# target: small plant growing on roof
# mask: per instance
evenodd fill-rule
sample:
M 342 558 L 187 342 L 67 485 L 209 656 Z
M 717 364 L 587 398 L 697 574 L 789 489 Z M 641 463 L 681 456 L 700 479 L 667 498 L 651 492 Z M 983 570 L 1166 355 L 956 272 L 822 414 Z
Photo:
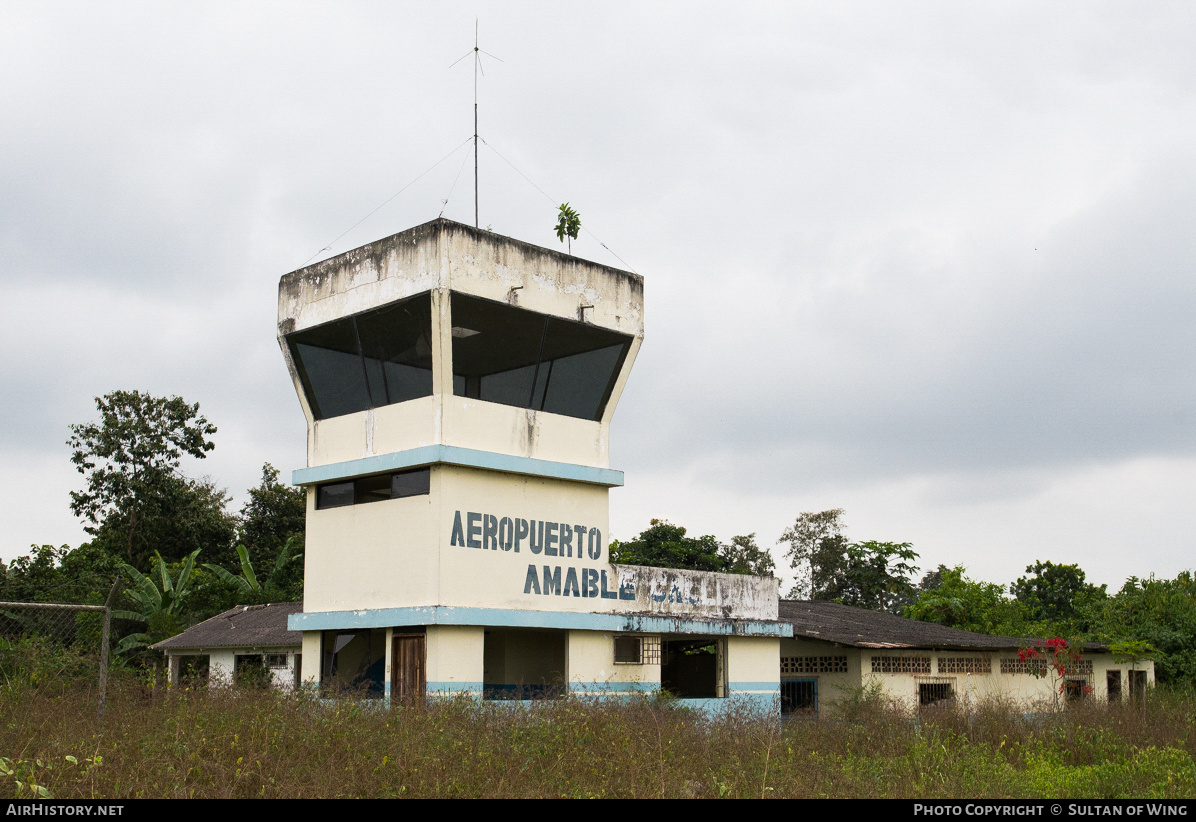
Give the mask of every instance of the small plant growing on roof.
M 558 220 L 555 230 L 559 240 L 564 242 L 567 236 L 569 240 L 568 248 L 571 255 L 571 240 L 578 237 L 581 225 L 579 213 L 570 207 L 567 202 L 559 206 Z

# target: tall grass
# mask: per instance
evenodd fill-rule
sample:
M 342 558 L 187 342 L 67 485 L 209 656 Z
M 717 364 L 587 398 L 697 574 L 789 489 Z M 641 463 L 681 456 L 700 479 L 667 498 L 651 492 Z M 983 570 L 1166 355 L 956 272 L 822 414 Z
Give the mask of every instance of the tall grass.
M 840 721 L 780 720 L 737 705 L 720 718 L 706 718 L 667 702 L 639 699 L 617 704 L 569 697 L 531 705 L 485 703 L 467 698 L 433 701 L 425 708 L 384 708 L 375 703 L 347 699 L 327 702 L 263 691 L 154 689 L 128 681 L 114 684 L 103 735 L 96 732 L 94 702 L 84 693 L 32 688 L 0 698 L 0 754 L 56 798 L 213 797 L 905 797 L 937 798 L 1008 797 L 1178 798 L 1196 796 L 1196 703 L 1189 697 L 1154 694 L 1144 715 L 1135 706 L 1082 704 L 1062 713 L 1025 718 L 1014 706 L 989 702 L 966 712 L 949 708 L 909 715 L 865 694 L 843 708 Z M 17 795 L 15 777 L 0 776 L 0 794 Z

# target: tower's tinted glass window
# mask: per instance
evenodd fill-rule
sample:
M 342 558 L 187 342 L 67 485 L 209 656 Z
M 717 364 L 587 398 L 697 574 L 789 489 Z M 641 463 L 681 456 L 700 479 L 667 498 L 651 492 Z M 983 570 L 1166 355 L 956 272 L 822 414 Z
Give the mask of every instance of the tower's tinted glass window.
M 425 294 L 366 313 L 348 317 L 288 336 L 287 340 L 309 403 L 317 420 L 432 395 L 432 361 L 430 296 Z
M 592 420 L 600 419 L 631 342 L 631 338 L 605 329 L 542 315 L 504 304 L 453 293 L 452 300 L 454 394 L 488 401 Z

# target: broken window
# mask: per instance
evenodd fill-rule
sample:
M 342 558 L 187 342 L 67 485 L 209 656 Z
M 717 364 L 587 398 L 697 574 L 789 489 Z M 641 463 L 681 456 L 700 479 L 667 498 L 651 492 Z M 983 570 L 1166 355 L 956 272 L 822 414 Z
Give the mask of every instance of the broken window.
M 426 467 L 408 471 L 363 477 L 357 479 L 324 484 L 317 487 L 316 509 L 324 509 L 429 494 L 430 490 L 430 469 Z
M 591 420 L 600 420 L 630 345 L 631 337 L 584 323 L 569 321 L 470 296 L 452 294 L 452 347 L 454 395 Z
M 210 660 L 209 655 L 188 655 L 178 657 L 178 682 L 179 686 L 194 688 L 206 686 L 209 682 Z
M 808 714 L 812 715 L 817 713 L 817 680 L 812 678 L 782 680 L 780 686 L 781 706 L 782 714 Z
M 321 684 L 332 691 L 347 691 L 371 698 L 383 697 L 385 674 L 385 631 L 379 629 L 351 631 L 324 631 L 322 637 L 322 669 Z
M 264 663 L 262 654 L 237 654 L 234 658 L 234 682 L 238 687 L 253 688 L 267 688 L 270 684 L 270 674 Z
M 286 340 L 312 413 L 316 419 L 329 418 L 432 395 L 431 295 L 423 295 L 288 335 Z
M 1148 684 L 1148 676 L 1146 670 L 1132 670 L 1128 672 L 1131 697 L 1144 700 L 1146 691 Z
M 708 638 L 701 638 L 663 641 L 662 648 L 661 689 L 679 698 L 713 698 L 725 696 L 724 643 L 721 639 Z

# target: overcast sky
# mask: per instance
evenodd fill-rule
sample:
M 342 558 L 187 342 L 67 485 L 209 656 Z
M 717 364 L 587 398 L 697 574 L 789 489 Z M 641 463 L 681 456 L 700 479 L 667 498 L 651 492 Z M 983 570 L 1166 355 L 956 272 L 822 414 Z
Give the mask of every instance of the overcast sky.
M 95 419 L 94 397 L 122 388 L 186 397 L 219 427 L 214 453 L 185 470 L 212 477 L 241 503 L 268 460 L 287 474 L 304 463 L 304 421 L 274 336 L 277 283 L 452 150 L 460 149 L 319 255 L 329 256 L 437 217 L 473 222 L 471 60 L 475 18 L 488 59 L 480 87 L 481 226 L 554 249 L 555 204 L 569 200 L 587 228 L 573 252 L 644 275 L 647 337 L 612 427 L 612 463 L 628 480 L 611 495 L 611 531 L 628 539 L 656 516 L 723 539 L 753 531 L 769 547 L 800 512 L 844 507 L 849 537 L 913 543 L 924 567 L 963 564 L 974 577 L 1008 583 L 1036 558 L 1079 563 L 1097 583 L 1193 568 L 1196 472 L 1196 278 L 1196 49 L 1196 8 L 1188 3 L 615 4 L 237 3 L 6 4 L 0 5 L 0 443 L 0 557 L 10 559 L 33 543 L 78 544 L 85 535 L 67 505 L 83 479 L 69 463 L 68 424 Z

